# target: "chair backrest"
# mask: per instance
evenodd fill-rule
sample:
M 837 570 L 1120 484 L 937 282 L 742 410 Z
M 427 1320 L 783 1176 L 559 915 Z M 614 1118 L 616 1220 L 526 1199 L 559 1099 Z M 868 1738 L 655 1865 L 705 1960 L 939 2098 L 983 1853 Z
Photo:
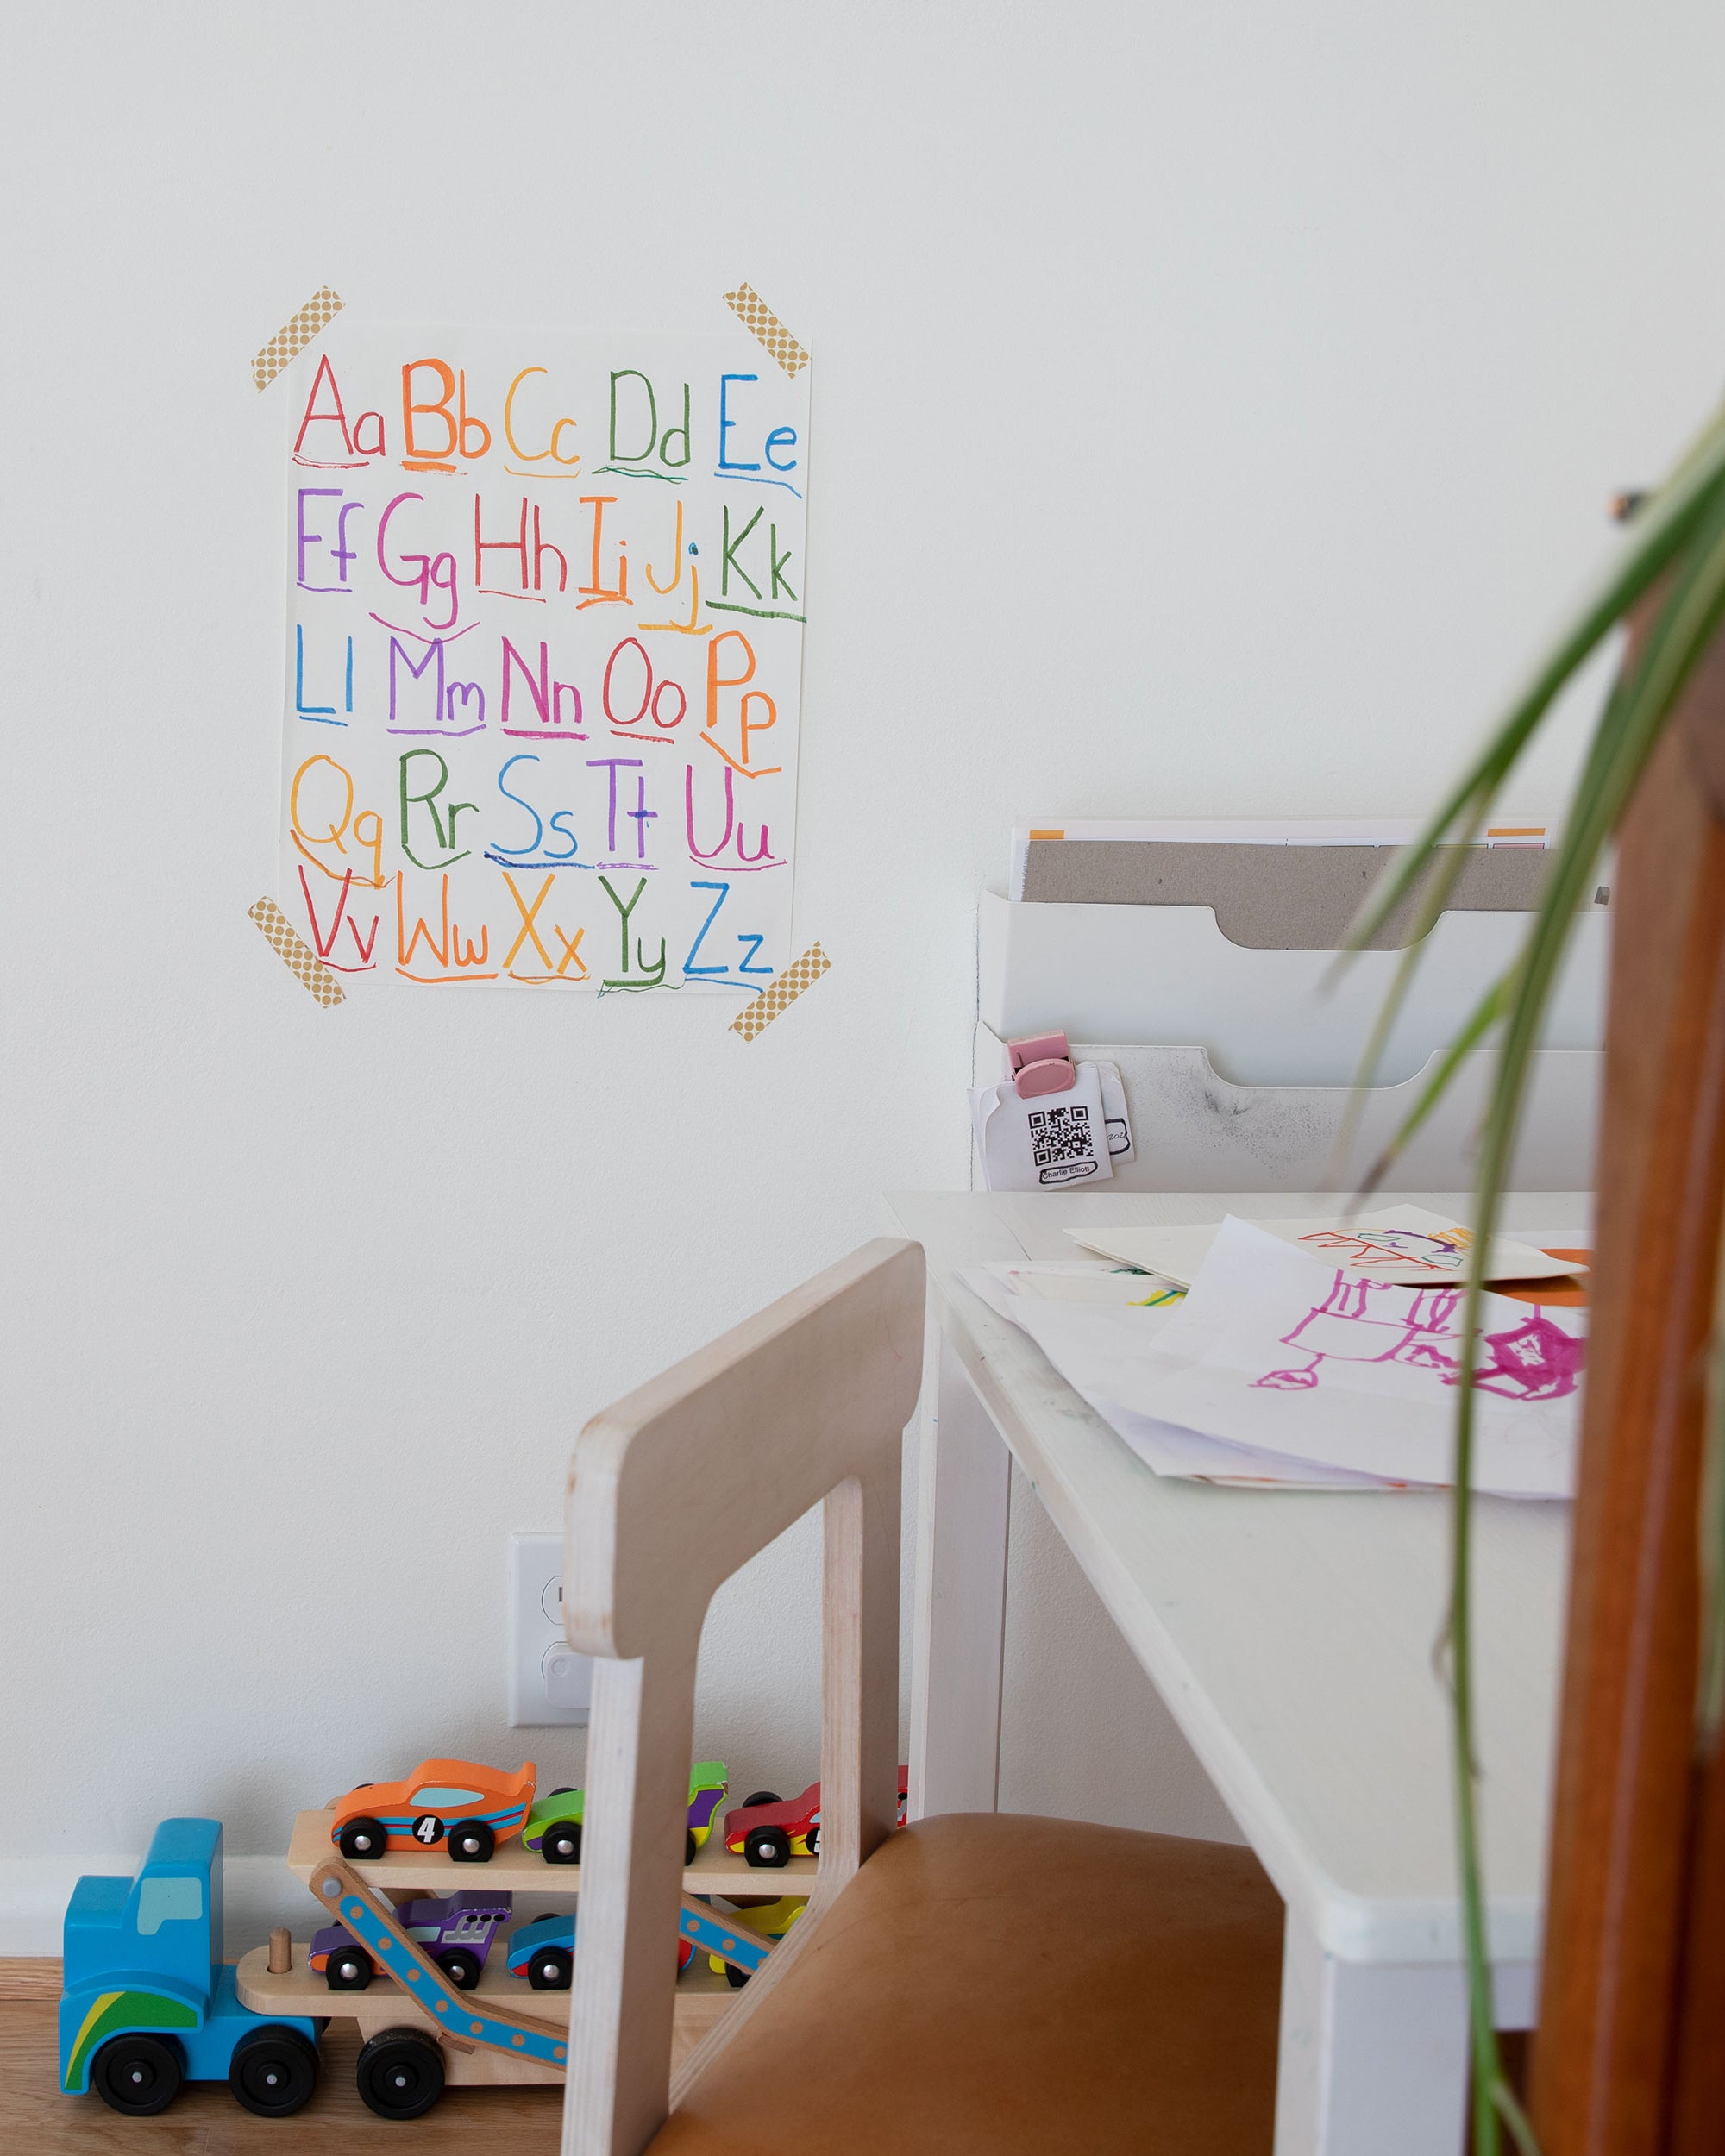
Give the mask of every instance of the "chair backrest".
M 573 1985 L 563 2141 L 564 2156 L 637 2156 L 668 2114 L 675 1967 L 671 1948 L 680 1906 L 696 1662 L 702 1621 L 717 1587 L 815 1503 L 825 1501 L 820 1871 L 807 1912 L 691 2065 L 696 2068 L 762 1999 L 844 1883 L 891 1830 L 896 1818 L 900 1450 L 921 1383 L 925 1267 L 919 1245 L 884 1238 L 870 1244 L 593 1419 L 578 1438 L 570 1468 L 566 1526 L 564 1622 L 572 1645 L 596 1658 L 584 1813 L 579 1942 Z

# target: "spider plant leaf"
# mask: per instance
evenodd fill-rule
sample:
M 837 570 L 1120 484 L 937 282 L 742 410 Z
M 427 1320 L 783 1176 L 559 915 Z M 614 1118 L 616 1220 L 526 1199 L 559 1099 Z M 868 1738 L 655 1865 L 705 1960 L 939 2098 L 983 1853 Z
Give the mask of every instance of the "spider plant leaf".
M 1420 834 L 1366 899 L 1344 945 L 1346 955 L 1365 948 L 1430 868 L 1433 852 L 1462 824 L 1474 838 L 1506 776 L 1558 696 L 1583 665 L 1689 543 L 1714 506 L 1725 478 L 1725 411 L 1721 411 L 1686 449 L 1672 473 L 1639 512 L 1626 544 L 1606 569 L 1571 622 Z
M 1621 676 L 1609 693 L 1594 732 L 1575 790 L 1575 801 L 1589 799 L 1596 793 L 1621 739 L 1628 706 L 1628 682 Z M 1418 1121 L 1423 1121 L 1438 1102 L 1451 1080 L 1468 1043 L 1459 1036 L 1418 1107 Z M 1369 1188 L 1376 1188 L 1418 1124 L 1410 1119 L 1373 1165 Z M 1368 1083 L 1383 1045 L 1385 1013 L 1382 1012 L 1362 1062 L 1357 1087 Z M 1554 852 L 1546 888 L 1560 868 L 1576 819 L 1574 810 Z M 1501 994 L 1496 1015 L 1500 1018 L 1509 1006 L 1507 973 L 1488 994 Z M 1405 961 L 1391 987 L 1404 993 L 1412 966 Z M 1350 1106 L 1349 1142 L 1357 1120 Z M 1418 952 L 1409 952 L 1408 960 L 1417 960 Z
M 1446 1049 L 1418 1098 L 1361 1182 L 1355 1197 L 1356 1205 L 1369 1197 L 1447 1091 L 1463 1060 L 1501 1018 L 1509 994 L 1514 969 L 1508 970 L 1491 985 Z
M 1468 857 L 1467 845 L 1435 844 L 1430 856 L 1432 865 L 1420 891 L 1420 902 L 1409 928 L 1409 935 L 1360 1055 L 1353 1082 L 1354 1094 L 1343 1129 L 1342 1151 L 1350 1148 L 1364 1106 L 1363 1092 L 1374 1081 L 1390 1035 L 1404 1006 L 1415 974 L 1425 956 L 1425 940 L 1442 914 Z M 1331 981 L 1353 954 L 1346 950 L 1328 972 Z M 1483 804 L 1477 813 L 1476 826 L 1483 822 L 1487 807 Z
M 1532 731 L 1513 720 L 1508 722 L 1468 774 L 1471 784 L 1452 795 L 1442 829 L 1434 816 L 1421 837 L 1394 863 L 1358 916 L 1327 978 L 1333 980 L 1375 936 L 1410 893 L 1418 892 L 1420 901 L 1402 954 L 1361 1055 L 1354 1082 L 1356 1088 L 1370 1086 L 1375 1077 L 1387 1042 L 1401 1013 L 1424 953 L 1424 941 L 1439 919 L 1489 817 L 1496 795 Z M 1725 498 L 1725 480 L 1720 481 L 1714 499 Z M 1552 699 L 1549 698 L 1537 716 L 1542 717 Z
M 1642 647 L 1602 718 L 1542 899 L 1515 974 L 1495 1083 L 1482 1130 L 1474 1229 L 1461 1326 L 1468 1356 L 1480 1324 L 1484 1272 L 1525 1095 L 1530 1058 L 1569 939 L 1580 893 L 1700 659 L 1725 617 L 1725 505 L 1715 504 L 1697 531 Z M 1475 2143 L 1482 2156 L 1496 2156 L 1500 2116 L 1516 2132 L 1518 2115 L 1510 2110 L 1494 2030 L 1478 1823 L 1472 1680 L 1472 1497 L 1476 1395 L 1471 1382 L 1458 1387 L 1448 1632 L 1452 1645 L 1452 1764 L 1473 2056 Z
M 1568 937 L 1602 852 L 1682 689 L 1718 626 L 1725 600 L 1725 488 L 1722 488 L 1674 576 L 1673 585 L 1641 650 L 1615 686 L 1596 726 L 1521 960 L 1520 992 L 1504 1008 L 1533 1026 L 1525 1050 L 1531 1053 Z M 1362 1063 L 1361 1084 L 1367 1083 L 1395 1013 L 1387 997 Z M 1404 962 L 1391 988 L 1405 995 L 1414 968 Z M 1372 1169 L 1380 1181 L 1398 1149 L 1399 1138 Z M 1436 1074 L 1446 1087 L 1459 1063 L 1456 1056 Z M 1441 1086 L 1421 1102 L 1421 1120 L 1441 1098 Z

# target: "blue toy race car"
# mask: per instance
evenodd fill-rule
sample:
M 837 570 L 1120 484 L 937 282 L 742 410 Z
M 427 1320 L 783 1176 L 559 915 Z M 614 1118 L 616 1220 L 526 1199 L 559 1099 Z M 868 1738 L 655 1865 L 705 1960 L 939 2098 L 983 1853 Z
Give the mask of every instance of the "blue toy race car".
M 525 1975 L 532 1988 L 543 1990 L 570 1989 L 576 1921 L 573 1915 L 551 1914 L 521 1927 L 511 1936 L 505 1965 L 510 1975 Z M 686 1970 L 693 1958 L 693 1947 L 691 1940 L 679 1936 L 677 1972 Z

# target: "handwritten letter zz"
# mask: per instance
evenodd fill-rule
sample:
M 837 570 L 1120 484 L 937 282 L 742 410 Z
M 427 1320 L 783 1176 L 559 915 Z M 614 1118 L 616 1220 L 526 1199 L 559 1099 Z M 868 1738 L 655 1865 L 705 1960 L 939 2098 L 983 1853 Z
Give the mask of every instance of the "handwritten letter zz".
M 289 918 L 329 968 L 436 987 L 478 982 L 618 991 L 700 987 L 756 993 L 788 962 L 805 570 L 808 371 L 789 377 L 740 325 L 717 335 L 668 337 L 366 325 L 344 314 L 286 373 L 287 610 L 281 900 Z

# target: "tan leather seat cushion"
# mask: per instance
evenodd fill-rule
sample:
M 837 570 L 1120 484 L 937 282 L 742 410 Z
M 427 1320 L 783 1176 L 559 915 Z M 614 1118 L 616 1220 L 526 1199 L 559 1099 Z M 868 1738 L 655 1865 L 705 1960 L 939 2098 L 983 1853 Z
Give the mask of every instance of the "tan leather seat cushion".
M 786 1975 L 651 2144 L 653 2156 L 1007 2156 L 1020 2150 L 1091 2156 L 1268 2156 L 1272 2139 L 1283 1907 L 1255 1858 L 1244 1848 L 1050 1819 L 960 1814 L 931 1819 L 896 1833 L 862 1867 Z

